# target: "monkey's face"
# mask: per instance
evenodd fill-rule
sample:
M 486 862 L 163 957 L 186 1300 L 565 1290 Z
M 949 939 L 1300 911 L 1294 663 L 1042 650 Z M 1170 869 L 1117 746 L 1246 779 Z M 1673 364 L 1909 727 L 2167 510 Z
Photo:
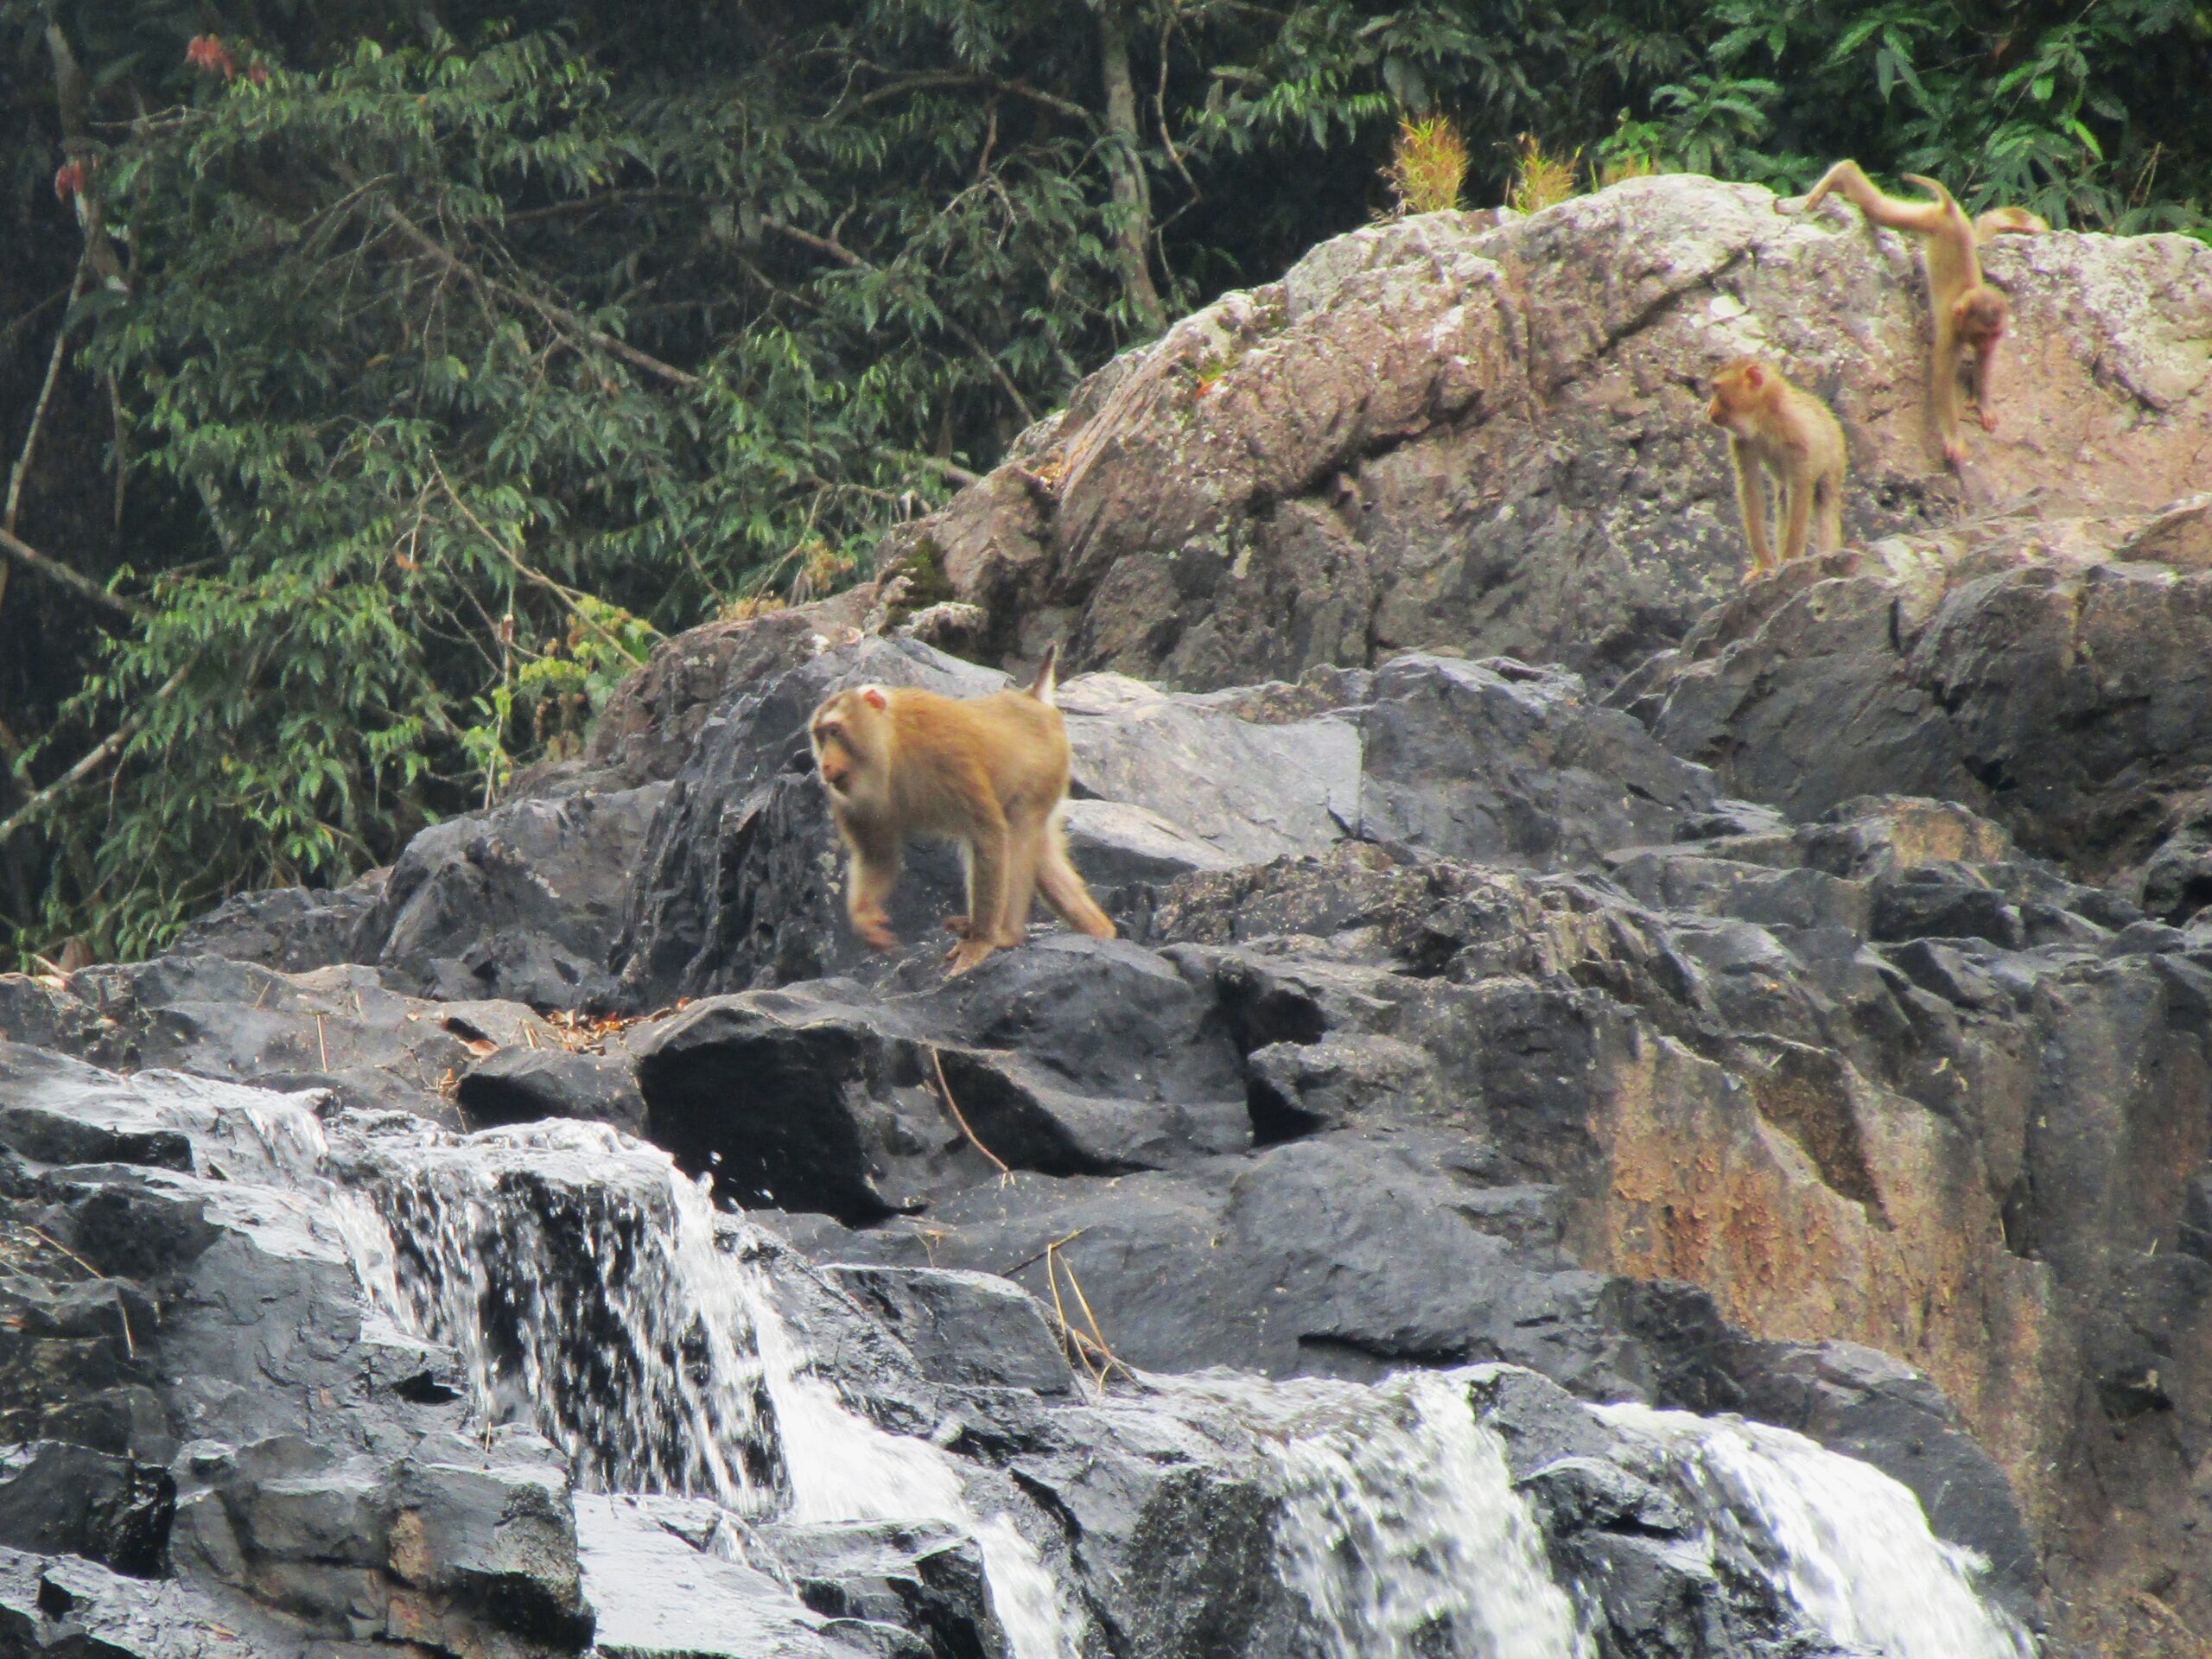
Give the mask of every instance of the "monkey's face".
M 1962 344 L 1979 350 L 1995 344 L 2007 331 L 2009 325 L 2009 303 L 2003 294 L 1986 286 L 1962 296 L 1955 308 L 1955 332 Z
M 865 776 L 880 768 L 887 696 L 880 687 L 868 686 L 836 694 L 819 705 L 810 723 L 810 741 L 822 780 L 835 798 L 849 802 L 860 792 Z
M 1713 379 L 1707 415 L 1708 422 L 1738 436 L 1750 436 L 1757 411 L 1766 399 L 1769 375 L 1764 365 L 1753 361 L 1739 359 L 1726 366 Z

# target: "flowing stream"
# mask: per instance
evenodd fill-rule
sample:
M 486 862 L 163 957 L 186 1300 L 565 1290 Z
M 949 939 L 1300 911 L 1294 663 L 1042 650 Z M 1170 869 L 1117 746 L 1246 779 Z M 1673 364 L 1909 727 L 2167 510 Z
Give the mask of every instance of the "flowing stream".
M 458 1351 L 480 1415 L 531 1425 L 562 1446 L 586 1487 L 708 1497 L 741 1519 L 933 1522 L 975 1537 L 1014 1659 L 1076 1659 L 1087 1621 L 1009 1515 L 977 1508 L 958 1459 L 929 1441 L 887 1433 L 847 1408 L 776 1304 L 766 1262 L 776 1246 L 756 1229 L 726 1215 L 660 1151 L 600 1126 L 556 1121 L 456 1136 L 411 1120 L 380 1119 L 335 1154 L 306 1103 L 225 1090 L 179 1112 L 179 1123 L 232 1176 L 286 1186 L 346 1249 L 378 1317 Z M 1501 1441 L 1468 1408 L 1466 1373 L 1414 1370 L 1368 1385 L 1224 1375 L 1141 1378 L 1157 1409 L 1221 1425 L 1256 1454 L 1281 1512 L 1274 1531 L 1276 1574 L 1300 1609 L 1294 1651 L 1317 1659 L 1596 1659 L 1588 1613 L 1554 1577 L 1535 1513 L 1512 1484 Z M 1592 1408 L 1626 1440 L 1643 1475 L 1685 1498 L 1713 1547 L 1754 1562 L 1777 1595 L 1839 1649 L 1886 1659 L 2034 1659 L 2033 1640 L 1975 1589 L 1976 1559 L 1934 1538 L 1912 1494 L 1881 1472 L 1779 1428 L 1630 1405 Z

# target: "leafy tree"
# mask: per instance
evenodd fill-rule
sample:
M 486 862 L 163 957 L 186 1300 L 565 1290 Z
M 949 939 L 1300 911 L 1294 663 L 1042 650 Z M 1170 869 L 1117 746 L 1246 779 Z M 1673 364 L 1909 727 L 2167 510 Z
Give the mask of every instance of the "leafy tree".
M 2212 143 L 2189 89 L 2212 82 L 2212 29 L 2190 1 L 1727 0 L 1510 0 L 1484 9 L 1442 0 L 873 0 L 690 9 L 648 28 L 632 5 L 315 0 L 0 0 L 0 92 L 19 116 L 4 152 L 19 234 L 0 244 L 0 461 L 11 458 L 0 542 L 0 956 L 83 931 L 107 951 L 143 952 L 227 891 L 289 880 L 333 881 L 387 858 L 425 821 L 491 799 L 520 762 L 569 747 L 591 708 L 655 638 L 758 594 L 801 593 L 864 565 L 885 528 L 939 501 L 1100 361 L 1221 287 L 1269 279 L 1313 243 L 1389 207 L 1383 168 L 1402 116 L 1446 118 L 1469 137 L 1470 199 L 1500 200 L 1525 149 L 1617 172 L 1681 166 L 1795 188 L 1834 156 L 1945 176 L 1970 204 L 2012 200 L 2081 226 L 2202 228 L 2212 194 Z

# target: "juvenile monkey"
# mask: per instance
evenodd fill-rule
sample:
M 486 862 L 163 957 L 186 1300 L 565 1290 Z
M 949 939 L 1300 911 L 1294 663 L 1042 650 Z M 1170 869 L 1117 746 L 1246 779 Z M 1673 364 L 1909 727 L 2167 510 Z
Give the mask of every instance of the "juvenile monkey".
M 2050 233 L 2051 227 L 2046 219 L 2029 210 L 2017 206 L 2007 206 L 1986 210 L 1975 217 L 1974 223 L 1977 246 L 1986 247 L 1995 237 L 2007 234 L 2037 235 Z
M 1984 283 L 1978 257 L 1976 230 L 1942 183 L 1920 175 L 1902 175 L 1932 194 L 1933 200 L 1916 201 L 1891 197 L 1876 188 L 1853 161 L 1839 162 L 1796 205 L 1777 204 L 1784 212 L 1808 212 L 1833 191 L 1840 191 L 1872 222 L 1923 238 L 1923 256 L 1935 327 L 1929 382 L 1935 416 L 1947 462 L 1962 463 L 1966 449 L 1960 431 L 1961 371 L 1970 383 L 1972 402 L 1985 431 L 1997 429 L 1993 391 L 1998 346 L 2010 323 L 2010 305 L 2002 292 Z
M 904 842 L 912 835 L 961 842 L 967 875 L 968 914 L 945 924 L 961 940 L 950 954 L 950 973 L 963 974 L 998 947 L 1023 944 L 1033 899 L 1038 893 L 1068 925 L 1092 937 L 1111 938 L 1116 931 L 1067 859 L 1058 818 L 1069 778 L 1070 751 L 1056 698 L 1056 647 L 1028 688 L 960 700 L 916 689 L 864 685 L 832 695 L 815 710 L 809 738 L 838 829 L 851 854 L 845 899 L 855 931 L 877 949 L 896 946 L 885 906 L 899 874 Z
M 1740 511 L 1752 560 L 1744 582 L 1777 568 L 1770 540 L 1768 476 L 1771 474 L 1783 526 L 1781 559 L 1786 563 L 1805 553 L 1809 531 L 1821 551 L 1832 551 L 1841 545 L 1841 493 L 1847 463 L 1844 432 L 1821 399 L 1791 385 L 1772 365 L 1747 356 L 1731 361 L 1714 376 L 1707 418 L 1728 431 Z

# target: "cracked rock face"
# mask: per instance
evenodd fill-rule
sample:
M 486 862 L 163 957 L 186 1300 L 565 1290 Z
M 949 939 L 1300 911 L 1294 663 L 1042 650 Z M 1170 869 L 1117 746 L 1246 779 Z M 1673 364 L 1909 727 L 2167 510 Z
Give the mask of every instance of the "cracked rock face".
M 908 544 L 934 551 L 963 596 L 991 608 L 997 649 L 1031 657 L 1058 633 L 1072 634 L 1072 663 L 1197 690 L 1298 675 L 1312 665 L 1371 666 L 1398 650 L 1435 646 L 1564 664 L 1605 688 L 1732 590 L 1745 563 L 1722 435 L 1702 422 L 1702 379 L 1735 355 L 1770 353 L 1836 407 L 1851 445 L 1846 534 L 1853 543 L 2026 505 L 2057 516 L 2156 510 L 2202 486 L 2212 463 L 2212 250 L 2183 237 L 2003 237 L 1984 259 L 2015 308 L 1998 433 L 1974 433 L 1963 483 L 1946 478 L 1924 417 L 1925 301 L 1912 238 L 1871 230 L 1844 204 L 1786 217 L 1764 189 L 1675 175 L 1629 181 L 1524 219 L 1440 213 L 1353 233 L 1318 247 L 1278 283 L 1228 296 L 1100 372 L 987 480 L 912 531 Z

